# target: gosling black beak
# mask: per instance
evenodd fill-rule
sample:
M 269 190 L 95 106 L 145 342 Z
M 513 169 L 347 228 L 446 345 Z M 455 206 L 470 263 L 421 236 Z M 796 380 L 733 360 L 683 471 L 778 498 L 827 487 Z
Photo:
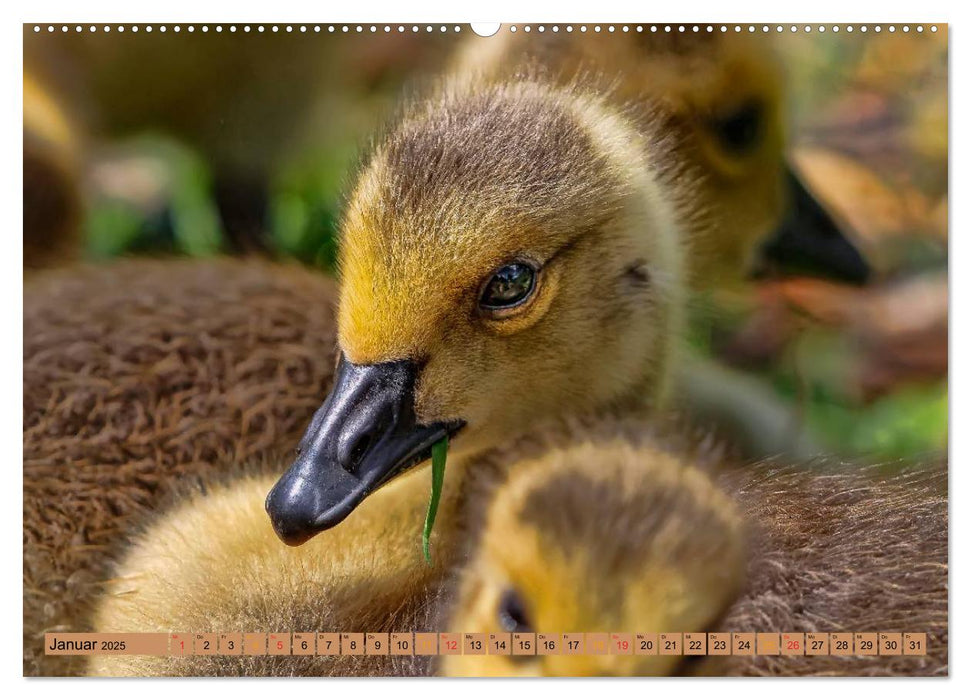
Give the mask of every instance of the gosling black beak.
M 268 494 L 265 507 L 276 533 L 287 544 L 295 546 L 340 523 L 373 491 L 410 468 L 430 458 L 432 446 L 445 437 L 455 434 L 463 425 L 461 421 L 418 426 L 414 410 L 414 391 L 418 368 L 412 361 L 401 361 L 369 365 L 354 365 L 341 356 L 333 389 L 324 404 L 315 414 L 299 446 L 297 459 Z
M 760 263 L 755 271 L 755 276 L 790 276 L 798 274 L 820 277 L 856 284 L 865 284 L 870 274 L 870 268 L 863 256 L 828 213 L 807 190 L 798 176 L 787 168 L 786 174 L 790 200 L 785 219 L 780 226 L 762 248 Z

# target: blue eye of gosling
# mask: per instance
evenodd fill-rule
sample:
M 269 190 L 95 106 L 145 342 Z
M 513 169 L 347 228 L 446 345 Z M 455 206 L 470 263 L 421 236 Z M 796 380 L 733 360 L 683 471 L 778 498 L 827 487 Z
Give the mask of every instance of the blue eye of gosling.
M 486 310 L 499 310 L 511 308 L 523 303 L 532 295 L 535 287 L 536 269 L 529 264 L 524 262 L 514 262 L 506 265 L 498 269 L 486 283 L 479 300 L 479 306 Z
M 504 591 L 499 601 L 497 614 L 500 625 L 508 632 L 528 632 L 533 631 L 531 622 L 527 613 L 525 604 L 521 597 L 516 590 L 509 588 Z

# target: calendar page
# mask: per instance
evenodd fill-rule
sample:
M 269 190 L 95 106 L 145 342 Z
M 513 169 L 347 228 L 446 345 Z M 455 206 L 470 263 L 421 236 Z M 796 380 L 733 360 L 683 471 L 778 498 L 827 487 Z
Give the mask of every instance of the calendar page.
M 24 676 L 948 676 L 948 24 L 595 23 L 27 23 L 23 25 L 23 670 Z

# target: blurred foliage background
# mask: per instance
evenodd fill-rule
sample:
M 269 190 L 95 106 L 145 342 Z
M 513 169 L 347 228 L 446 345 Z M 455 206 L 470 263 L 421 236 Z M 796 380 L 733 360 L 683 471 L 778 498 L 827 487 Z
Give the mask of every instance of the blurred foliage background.
M 216 255 L 228 252 L 251 252 L 294 259 L 329 272 L 334 269 L 336 229 L 343 195 L 368 138 L 393 109 L 403 90 L 442 70 L 461 36 L 451 25 L 445 31 L 355 32 L 250 31 L 161 33 L 45 31 L 25 27 L 25 68 L 66 104 L 84 150 L 84 255 L 93 261 L 138 254 Z M 770 36 L 788 73 L 792 160 L 814 192 L 856 236 L 878 273 L 872 285 L 857 289 L 811 279 L 757 282 L 740 289 L 717 290 L 697 304 L 691 338 L 698 350 L 756 377 L 787 401 L 824 446 L 840 453 L 898 457 L 946 449 L 948 302 L 947 269 L 948 124 L 947 31 L 936 32 L 799 33 Z M 263 220 L 265 230 L 253 233 L 237 222 Z

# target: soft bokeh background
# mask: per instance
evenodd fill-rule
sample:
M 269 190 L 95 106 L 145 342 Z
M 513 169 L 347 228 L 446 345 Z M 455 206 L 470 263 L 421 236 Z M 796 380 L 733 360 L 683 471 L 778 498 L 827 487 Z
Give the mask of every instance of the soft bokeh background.
M 351 32 L 241 32 L 154 33 L 46 32 L 25 27 L 25 66 L 62 101 L 77 125 L 85 155 L 84 255 L 92 261 L 137 254 L 213 255 L 243 251 L 297 259 L 310 266 L 332 270 L 341 197 L 361 151 L 406 88 L 441 71 L 463 33 L 434 31 Z M 700 351 L 756 376 L 786 401 L 826 448 L 843 453 L 898 458 L 947 448 L 947 192 L 948 186 L 947 35 L 941 32 L 797 33 L 771 36 L 790 77 L 791 158 L 815 193 L 855 234 L 878 272 L 872 285 L 855 289 L 811 279 L 765 282 L 713 293 L 697 304 L 691 341 Z M 216 201 L 243 216 L 259 215 L 266 223 L 265 236 L 224 224 Z

